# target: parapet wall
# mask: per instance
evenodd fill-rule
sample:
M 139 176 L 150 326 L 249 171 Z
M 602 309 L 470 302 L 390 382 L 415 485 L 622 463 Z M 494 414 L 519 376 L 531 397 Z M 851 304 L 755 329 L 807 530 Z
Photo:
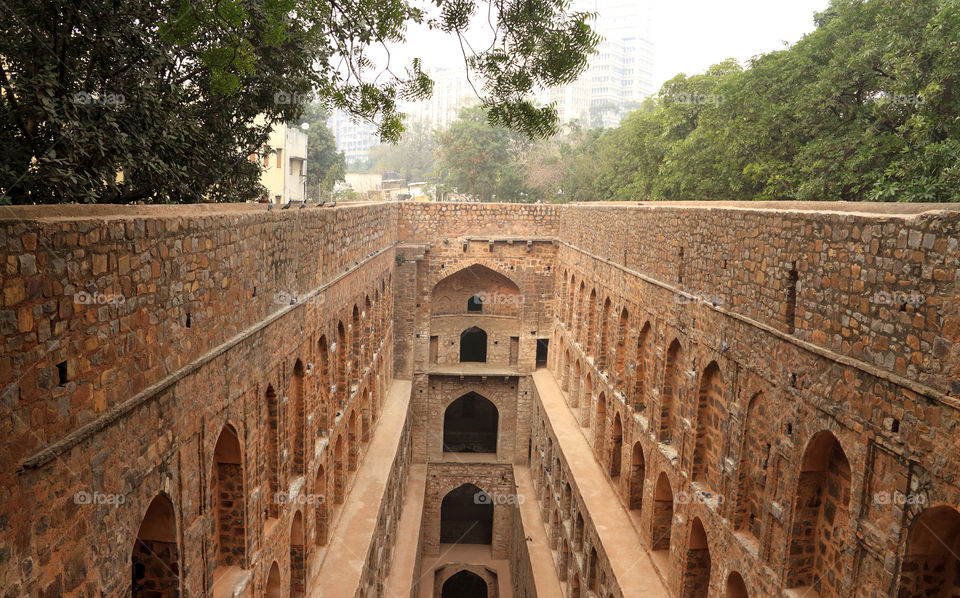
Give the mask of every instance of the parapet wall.
M 621 266 L 688 294 L 677 300 L 709 302 L 832 351 L 919 383 L 939 393 L 960 398 L 960 306 L 958 268 L 960 261 L 960 214 L 955 207 L 942 205 L 836 204 L 701 204 L 571 206 L 562 208 L 559 237 L 570 250 L 560 261 L 583 267 L 593 267 L 594 259 Z

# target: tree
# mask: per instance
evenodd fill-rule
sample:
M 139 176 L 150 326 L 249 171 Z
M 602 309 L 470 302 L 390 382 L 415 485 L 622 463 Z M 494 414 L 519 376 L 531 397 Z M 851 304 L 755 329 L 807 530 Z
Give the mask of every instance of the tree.
M 437 146 L 435 134 L 424 121 L 412 121 L 405 129 L 400 140 L 397 144 L 384 144 L 372 147 L 369 152 L 370 169 L 375 172 L 396 172 L 408 181 L 422 181 L 433 173 L 434 167 L 434 155 Z
M 582 201 L 605 199 L 704 200 L 803 200 L 960 201 L 960 33 L 960 0 L 888 0 L 881 2 L 834 0 L 826 10 L 816 15 L 817 29 L 788 49 L 753 58 L 745 69 L 730 59 L 694 76 L 679 75 L 664 84 L 655 100 L 626 117 L 619 128 L 583 140 L 583 145 L 573 148 L 563 176 L 565 197 Z
M 119 4 L 102 0 L 39 3 L 16 0 L 4 4 L 0 42 L 0 138 L 5 150 L 0 161 L 0 202 L 26 203 L 151 201 L 156 202 L 233 201 L 260 197 L 260 157 L 272 125 L 299 119 L 312 94 L 328 109 L 340 109 L 377 123 L 383 140 L 397 141 L 402 129 L 397 99 L 423 99 L 433 87 L 416 59 L 398 76 L 393 65 L 377 66 L 373 53 L 380 47 L 403 42 L 409 24 L 418 22 L 462 38 L 474 19 L 489 22 L 495 40 L 482 51 L 467 54 L 465 61 L 484 82 L 480 94 L 490 120 L 533 135 L 549 134 L 557 127 L 556 111 L 527 101 L 532 89 L 570 82 L 579 75 L 598 39 L 587 24 L 589 14 L 569 11 L 566 0 L 442 0 L 414 5 L 413 0 L 174 0 L 130 0 Z
M 523 171 L 516 158 L 526 146 L 526 139 L 503 127 L 491 125 L 483 107 L 472 107 L 461 110 L 458 120 L 438 135 L 437 166 L 446 187 L 470 196 L 480 201 L 525 201 L 528 196 L 523 184 Z
M 332 190 L 336 182 L 344 180 L 347 168 L 344 152 L 337 152 L 335 136 L 328 126 L 329 113 L 318 103 L 312 103 L 306 106 L 301 121 L 308 124 L 307 135 L 308 140 L 307 153 L 307 183 L 308 197 L 317 188 L 323 198 L 327 197 Z

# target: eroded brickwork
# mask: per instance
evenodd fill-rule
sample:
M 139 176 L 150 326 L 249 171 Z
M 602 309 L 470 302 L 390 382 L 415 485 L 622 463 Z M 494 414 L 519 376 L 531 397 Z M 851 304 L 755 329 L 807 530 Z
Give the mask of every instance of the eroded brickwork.
M 790 590 L 826 597 L 947 596 L 956 593 L 960 531 L 960 440 L 960 303 L 957 298 L 960 215 L 940 208 L 793 204 L 589 206 L 398 203 L 265 212 L 260 206 L 100 207 L 44 218 L 28 207 L 1 222 L 3 351 L 0 495 L 0 583 L 8 596 L 122 596 L 135 591 L 198 597 L 231 590 L 239 596 L 309 594 L 332 546 L 393 379 L 412 379 L 412 398 L 383 497 L 375 497 L 377 521 L 355 593 L 370 598 L 385 592 L 409 463 L 428 464 L 417 564 L 439 552 L 444 498 L 467 484 L 493 499 L 489 555 L 509 561 L 514 587 L 495 587 L 500 595 L 533 596 L 530 557 L 514 503 L 513 466 L 529 463 L 563 592 L 574 598 L 623 596 L 606 548 L 537 397 L 530 373 L 546 362 L 634 527 L 621 532 L 638 536 L 672 596 L 783 596 Z M 496 406 L 495 454 L 452 457 L 443 450 L 445 410 L 464 396 L 478 396 Z M 442 584 L 469 566 L 495 586 L 490 563 L 430 571 L 423 584 Z M 458 510 L 465 531 L 484 508 Z M 458 449 L 486 446 L 479 435 Z M 141 549 L 156 544 L 152 562 Z

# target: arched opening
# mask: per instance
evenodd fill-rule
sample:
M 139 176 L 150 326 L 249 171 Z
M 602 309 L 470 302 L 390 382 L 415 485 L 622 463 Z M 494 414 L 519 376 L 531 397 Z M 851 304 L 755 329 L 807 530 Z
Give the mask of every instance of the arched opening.
M 571 583 L 571 598 L 581 598 L 581 585 L 579 573 L 575 573 L 573 579 Z
M 581 367 L 580 362 L 578 359 L 574 364 L 570 390 L 569 395 L 569 399 L 570 407 L 574 408 L 578 407 L 581 390 Z
M 217 538 L 214 569 L 232 566 L 243 567 L 245 554 L 245 496 L 243 480 L 241 447 L 235 431 L 230 425 L 225 425 L 221 432 L 214 449 L 213 474 L 211 478 L 211 512 L 214 516 Z M 272 495 L 269 502 L 274 502 Z
M 576 550 L 580 550 L 583 546 L 584 538 L 584 520 L 581 513 L 578 512 L 577 515 L 574 530 L 574 543 Z
M 472 327 L 463 331 L 460 336 L 460 362 L 486 362 L 487 354 L 487 333 L 479 327 Z
M 824 430 L 813 437 L 804 453 L 793 508 L 793 517 L 786 582 L 788 588 L 811 587 L 823 598 L 839 597 L 846 564 L 845 551 L 848 529 L 851 472 L 849 463 L 844 451 L 832 433 Z
M 596 290 L 592 289 L 590 294 L 587 309 L 586 348 L 586 355 L 595 356 L 597 329 L 597 313 L 599 309 Z
M 586 324 L 585 285 L 583 281 L 581 281 L 577 293 L 575 321 L 575 338 L 583 345 L 583 330 L 586 326 Z
M 479 295 L 475 294 L 469 297 L 467 301 L 467 313 L 482 313 L 483 309 L 483 303 Z
M 615 352 L 614 377 L 615 383 L 620 386 L 626 387 L 626 340 L 630 330 L 629 313 L 627 309 L 623 308 L 620 314 L 617 331 L 617 336 Z
M 318 468 L 314 484 L 315 506 L 315 542 L 317 546 L 324 546 L 327 542 L 327 526 L 326 489 L 326 478 L 324 469 L 321 464 Z
M 443 441 L 443 452 L 488 453 L 497 453 L 498 420 L 499 416 L 496 406 L 483 396 L 473 392 L 469 392 L 452 402 L 446 409 L 444 414 Z
M 570 368 L 571 368 L 569 349 L 564 349 L 559 376 L 562 391 L 569 391 Z
M 601 314 L 600 332 L 600 336 L 598 352 L 598 367 L 604 371 L 609 368 L 608 358 L 610 338 L 609 329 L 611 308 L 612 308 L 611 300 L 608 297 L 604 302 Z
M 674 340 L 669 347 L 666 358 L 663 379 L 663 390 L 661 394 L 661 418 L 659 436 L 660 442 L 669 443 L 673 440 L 673 423 L 675 396 L 679 391 L 681 373 L 680 369 L 681 359 L 681 346 L 678 340 Z
M 365 444 L 369 442 L 370 438 L 371 418 L 371 404 L 370 392 L 368 388 L 365 388 L 362 394 L 362 398 L 360 404 L 360 415 L 361 431 L 360 436 L 361 442 Z
M 744 425 L 744 430 L 738 470 L 738 492 L 737 505 L 734 515 L 734 529 L 749 534 L 755 541 L 759 538 L 765 499 L 764 493 L 768 461 L 772 443 L 768 439 L 767 430 L 776 429 L 773 415 L 768 408 L 766 397 L 762 392 L 758 392 L 750 400 Z
M 561 533 L 560 530 L 560 520 L 557 509 L 554 509 L 551 518 L 550 535 L 548 540 L 551 550 L 557 549 Z
M 572 498 L 572 488 L 568 481 L 564 486 L 561 498 L 561 503 L 560 507 L 563 519 L 565 520 L 569 518 Z
M 595 593 L 599 592 L 599 570 L 598 555 L 596 549 L 592 547 L 589 554 L 587 571 L 588 587 L 591 591 Z
M 628 506 L 630 510 L 640 511 L 642 507 L 643 493 L 643 489 L 645 478 L 645 460 L 642 447 L 640 442 L 636 442 L 632 448 Z
M 373 308 L 369 296 L 365 296 L 364 303 L 364 310 L 362 314 L 363 322 L 363 334 L 362 341 L 363 347 L 364 365 L 368 365 L 371 360 L 372 354 L 374 327 L 374 319 Z
M 605 429 L 607 408 L 606 401 L 606 397 L 604 392 L 600 392 L 598 396 L 595 420 L 595 428 L 594 445 L 600 459 L 601 463 L 605 460 L 603 458 L 604 453 Z
M 734 571 L 730 573 L 727 580 L 724 598 L 750 598 L 743 579 L 739 573 Z
M 266 451 L 267 465 L 266 469 L 268 493 L 267 508 L 267 518 L 279 518 L 279 502 L 276 497 L 280 486 L 280 467 L 279 456 L 280 434 L 280 418 L 278 397 L 272 385 L 268 385 L 265 394 L 269 434 L 266 444 Z
M 443 583 L 441 591 L 441 598 L 488 598 L 488 589 L 486 581 L 478 575 L 468 570 L 463 570 L 456 573 L 450 577 Z
M 682 598 L 706 598 L 708 594 L 711 568 L 711 559 L 706 534 L 700 519 L 695 517 L 691 523 L 684 568 Z
M 567 578 L 567 573 L 570 561 L 570 551 L 569 544 L 566 539 L 562 539 L 558 565 L 558 575 L 559 581 L 564 582 Z
M 517 284 L 507 276 L 496 270 L 480 264 L 473 264 L 441 279 L 433 287 L 430 298 L 430 316 L 445 315 L 479 314 L 515 317 L 520 317 L 522 309 L 523 294 Z
M 347 362 L 349 351 L 347 344 L 346 330 L 342 321 L 338 321 L 337 331 L 336 354 L 336 359 L 337 365 L 336 370 L 336 379 L 338 408 L 342 408 L 346 403 L 348 390 L 346 381 L 347 377 Z
M 623 434 L 621 418 L 619 412 L 616 412 L 612 430 L 609 469 L 609 475 L 615 480 L 619 478 L 621 472 L 621 468 L 623 448 Z
M 951 506 L 938 506 L 928 508 L 921 512 L 911 525 L 901 569 L 898 598 L 951 598 L 960 594 L 960 520 L 960 513 Z
M 334 452 L 334 504 L 342 504 L 345 487 L 345 477 L 343 463 L 343 440 L 342 435 L 338 435 L 335 445 Z
M 353 305 L 351 316 L 350 337 L 350 354 L 349 358 L 352 364 L 351 371 L 355 374 L 361 371 L 362 341 L 360 315 L 360 311 L 358 305 Z
M 320 411 L 321 425 L 319 432 L 320 436 L 326 436 L 332 426 L 332 411 L 330 407 L 331 391 L 329 348 L 328 342 L 326 336 L 321 336 L 318 342 L 318 399 L 320 403 L 319 410 Z
M 180 582 L 179 551 L 177 541 L 176 521 L 172 503 L 164 495 L 158 495 L 151 501 L 141 522 L 131 555 L 131 597 L 136 598 L 178 598 L 180 594 Z
M 306 453 L 305 438 L 305 425 L 306 411 L 304 403 L 304 366 L 300 359 L 297 359 L 294 366 L 293 375 L 293 408 L 292 419 L 294 446 L 293 462 L 295 476 L 305 475 L 305 457 Z
M 357 418 L 356 411 L 351 411 L 348 421 L 348 471 L 356 471 L 358 464 L 358 453 Z
M 662 472 L 658 477 L 654 491 L 654 504 L 652 526 L 652 536 L 651 551 L 668 551 L 670 547 L 673 517 L 673 492 L 666 474 Z
M 581 415 L 581 426 L 589 429 L 592 419 L 591 409 L 593 408 L 592 398 L 593 400 L 592 387 L 592 373 L 588 370 L 586 376 L 584 385 L 580 411 Z
M 646 397 L 645 393 L 646 385 L 646 373 L 648 368 L 649 352 L 649 347 L 652 342 L 649 321 L 643 327 L 638 335 L 636 361 L 634 365 L 634 386 L 633 407 L 635 412 L 642 414 L 646 412 Z
M 726 408 L 724 404 L 724 389 L 723 378 L 716 362 L 711 362 L 704 371 L 698 394 L 696 433 L 693 467 L 693 481 L 705 483 L 714 492 L 718 492 L 720 483 L 720 466 L 723 458 L 720 438 L 724 423 Z
M 266 585 L 266 590 L 265 594 L 266 598 L 282 598 L 283 594 L 282 589 L 282 582 L 278 563 L 274 561 L 269 572 Z
M 303 518 L 301 512 L 297 511 L 294 516 L 290 533 L 290 569 L 289 573 L 290 579 L 290 598 L 304 598 L 306 589 L 306 557 L 303 527 Z
M 492 544 L 494 507 L 490 496 L 473 484 L 464 484 L 446 494 L 441 503 L 440 543 L 475 544 Z

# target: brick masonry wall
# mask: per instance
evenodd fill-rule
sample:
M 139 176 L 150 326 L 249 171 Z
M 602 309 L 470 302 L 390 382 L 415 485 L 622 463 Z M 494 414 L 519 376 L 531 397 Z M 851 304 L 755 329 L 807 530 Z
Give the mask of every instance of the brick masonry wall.
M 336 462 L 330 448 L 336 439 L 350 447 L 349 420 L 375 422 L 392 373 L 392 281 L 396 205 L 366 205 L 333 210 L 264 211 L 261 206 L 185 207 L 180 215 L 165 208 L 118 208 L 110 215 L 3 220 L 2 228 L 4 350 L 1 356 L 4 413 L 0 481 L 0 582 L 7 596 L 124 595 L 131 582 L 131 552 L 148 503 L 159 493 L 169 497 L 174 506 L 182 595 L 209 595 L 214 580 L 217 527 L 226 524 L 240 545 L 228 549 L 247 573 L 240 577 L 243 597 L 262 593 L 271 563 L 279 563 L 284 587 L 289 587 L 290 529 L 297 511 L 304 520 L 308 560 L 319 558 L 317 509 L 298 507 L 308 493 L 331 497 Z M 212 449 L 228 424 L 239 439 L 242 497 L 236 517 L 216 517 Z M 348 367 L 321 374 L 321 358 L 334 358 L 318 339 L 335 339 L 338 322 L 363 343 Z M 265 397 L 268 384 L 276 391 L 281 422 L 277 433 L 269 430 Z M 267 454 L 279 459 L 281 497 L 269 495 Z M 360 306 L 359 332 L 353 334 L 351 319 L 354 305 Z M 365 443 L 355 434 L 352 452 L 362 459 Z M 343 507 L 329 504 L 328 525 Z
M 634 471 L 634 447 L 642 455 L 642 483 L 618 476 L 624 506 L 638 505 L 637 530 L 648 545 L 664 543 L 655 523 L 667 513 L 672 521 L 666 577 L 673 593 L 685 593 L 682 576 L 689 572 L 690 521 L 702 519 L 712 559 L 710 594 L 721 593 L 731 572 L 742 574 L 751 595 L 779 595 L 792 584 L 813 582 L 822 595 L 895 596 L 909 532 L 925 506 L 960 504 L 957 478 L 960 450 L 953 428 L 958 424 L 958 354 L 957 243 L 960 215 L 942 211 L 910 215 L 717 207 L 564 207 L 562 212 L 556 288 L 558 311 L 550 362 L 583 423 L 601 434 L 595 451 L 602 464 L 619 457 L 622 471 Z M 837 440 L 844 457 L 822 473 L 814 510 L 797 509 L 801 464 L 807 462 L 814 437 L 825 432 Z M 805 551 L 801 531 L 817 534 L 819 549 L 799 563 L 791 555 Z M 618 414 L 623 424 L 621 455 L 613 455 L 612 421 Z M 668 503 L 656 500 L 655 481 L 663 473 Z M 606 347 L 603 342 L 603 305 L 611 300 Z M 883 298 L 898 292 L 909 301 L 890 307 Z M 806 571 L 806 576 L 788 580 L 788 563 Z M 618 342 L 621 310 L 628 312 L 622 345 Z M 680 349 L 671 368 L 668 348 L 676 342 Z

